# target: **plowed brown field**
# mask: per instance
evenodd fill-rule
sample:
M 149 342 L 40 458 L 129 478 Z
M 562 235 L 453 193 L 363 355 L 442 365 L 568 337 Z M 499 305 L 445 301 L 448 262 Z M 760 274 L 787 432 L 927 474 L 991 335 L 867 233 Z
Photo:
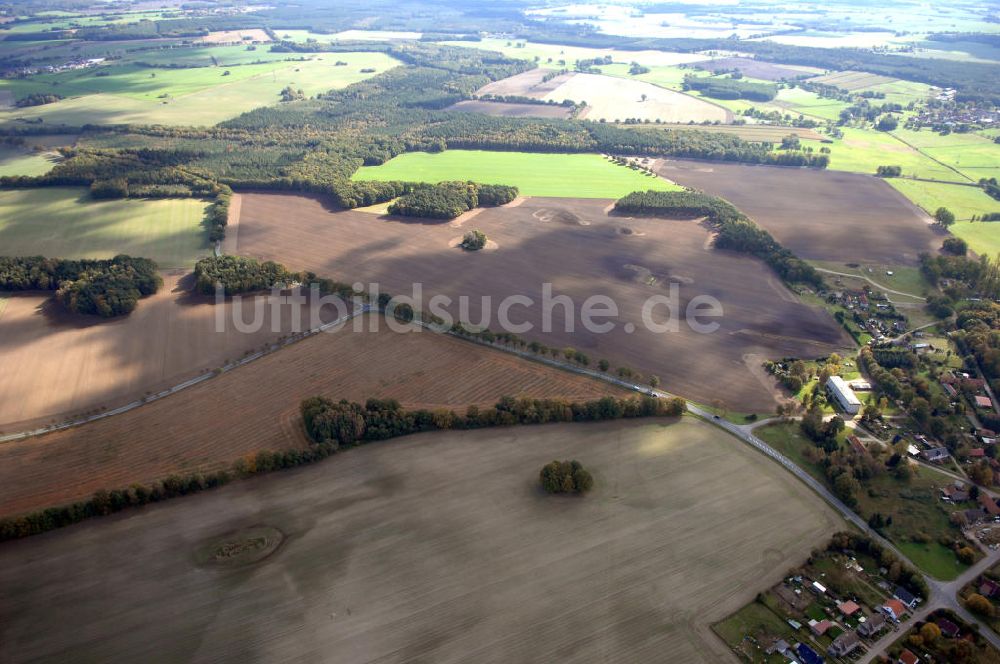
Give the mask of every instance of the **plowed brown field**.
M 560 349 L 569 345 L 588 354 L 593 362 L 605 357 L 615 366 L 626 366 L 661 377 L 664 388 L 705 403 L 721 397 L 733 410 L 770 411 L 774 405 L 772 386 L 756 377 L 760 357 L 817 356 L 842 348 L 849 340 L 829 314 L 801 304 L 760 261 L 710 248 L 708 232 L 697 222 L 608 216 L 608 200 L 530 198 L 514 207 L 485 209 L 461 225 L 401 220 L 353 211 L 331 212 L 315 199 L 295 195 L 243 194 L 237 253 L 279 261 L 294 269 L 307 269 L 346 281 L 378 282 L 384 292 L 408 295 L 419 281 L 425 298 L 442 293 L 454 299 L 450 311 L 457 314 L 459 297 L 469 296 L 469 320 L 478 323 L 484 310 L 490 312 L 490 327 L 500 329 L 497 313 L 504 297 L 518 293 L 534 299 L 533 307 L 514 306 L 510 311 L 511 323 L 531 323 L 533 330 L 522 335 Z M 677 285 L 679 318 L 695 295 L 714 296 L 724 308 L 718 331 L 708 334 L 696 333 L 681 320 L 677 332 L 653 333 L 643 324 L 642 307 L 653 296 L 669 296 L 672 285 Z M 610 297 L 620 310 L 613 330 L 605 333 L 587 332 L 580 316 L 584 301 L 594 294 Z M 573 331 L 567 331 L 565 309 L 552 306 L 552 332 L 543 331 L 542 291 L 547 282 L 553 294 L 570 296 L 575 310 Z M 466 253 L 453 245 L 469 227 L 483 230 L 498 248 Z M 657 305 L 651 318 L 662 323 L 667 308 Z
M 773 234 L 775 238 L 802 258 L 822 261 L 872 263 L 891 265 L 917 265 L 919 253 L 937 251 L 945 235 L 927 223 L 928 217 L 889 184 L 873 176 L 832 171 L 663 159 L 657 169 L 661 175 L 678 183 L 722 197 L 734 204 Z

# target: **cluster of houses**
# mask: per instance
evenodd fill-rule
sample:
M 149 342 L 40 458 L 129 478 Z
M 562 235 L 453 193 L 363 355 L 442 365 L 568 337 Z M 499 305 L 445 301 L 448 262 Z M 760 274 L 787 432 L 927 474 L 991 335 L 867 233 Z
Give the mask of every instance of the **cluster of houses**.
M 95 67 L 105 62 L 107 58 L 83 58 L 71 60 L 62 64 L 37 67 L 21 67 L 9 70 L 3 72 L 2 76 L 5 78 L 23 78 L 38 74 L 55 73 L 72 70 L 77 70 Z
M 1000 113 L 993 105 L 970 102 L 955 103 L 955 89 L 945 89 L 936 95 L 937 101 L 946 103 L 932 107 L 925 107 L 919 110 L 916 114 L 909 117 L 906 124 L 907 128 L 916 129 L 923 127 L 929 127 L 936 131 L 964 131 L 974 127 L 988 128 L 1000 126 Z
M 870 615 L 866 615 L 861 606 L 854 600 L 836 600 L 825 585 L 819 582 L 797 576 L 788 581 L 803 588 L 795 593 L 807 590 L 818 598 L 825 598 L 828 606 L 827 612 L 831 619 L 810 619 L 805 625 L 791 618 L 787 619 L 788 624 L 797 631 L 807 628 L 810 634 L 817 639 L 826 635 L 835 628 L 840 632 L 827 646 L 825 656 L 834 659 L 848 657 L 855 654 L 864 647 L 865 640 L 873 641 L 885 630 L 900 622 L 906 614 L 914 610 L 920 600 L 904 588 L 897 586 L 893 592 L 893 596 Z M 779 654 L 794 662 L 802 664 L 823 664 L 824 655 L 817 651 L 815 639 L 812 644 L 803 642 L 790 644 L 785 639 L 775 638 L 763 645 L 767 655 Z M 849 564 L 858 570 L 862 569 L 852 560 Z M 830 599 L 835 603 L 835 613 L 830 603 Z
M 978 507 L 962 510 L 960 513 L 966 526 L 973 526 L 988 521 L 996 521 L 1000 516 L 1000 509 L 995 498 L 975 487 L 970 487 L 961 481 L 957 481 L 944 487 L 940 490 L 942 501 L 958 504 L 972 500 L 976 501 Z
M 904 333 L 907 328 L 906 318 L 895 309 L 891 302 L 881 293 L 866 287 L 862 289 L 846 289 L 832 292 L 827 295 L 827 301 L 841 306 L 853 314 L 854 321 L 863 330 L 868 332 L 877 341 L 883 341 L 890 336 L 894 336 Z

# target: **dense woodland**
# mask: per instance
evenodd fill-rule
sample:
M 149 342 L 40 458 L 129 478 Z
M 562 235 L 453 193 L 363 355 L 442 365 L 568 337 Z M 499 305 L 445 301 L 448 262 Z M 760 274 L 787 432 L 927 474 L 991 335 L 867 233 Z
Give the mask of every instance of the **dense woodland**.
M 788 282 L 803 282 L 818 288 L 823 284 L 822 278 L 813 267 L 782 246 L 766 231 L 758 226 L 733 205 L 720 198 L 697 192 L 684 191 L 677 192 L 647 191 L 631 193 L 616 202 L 614 211 L 626 214 L 661 216 L 671 218 L 694 218 L 705 217 L 708 223 L 716 230 L 715 247 L 750 254 L 763 260 Z
M 260 261 L 248 257 L 223 255 L 200 259 L 195 266 L 195 287 L 199 292 L 210 295 L 216 293 L 219 288 L 226 295 L 260 292 L 287 285 L 299 277 L 291 273 L 282 265 L 271 261 Z
M 38 257 L 0 257 L 0 291 L 15 291 L 36 290 L 55 291 L 56 300 L 71 312 L 104 317 L 113 317 L 132 313 L 140 299 L 156 293 L 163 282 L 157 272 L 157 264 L 149 259 L 120 255 L 108 260 L 69 260 Z
M 683 89 L 700 91 L 705 96 L 718 99 L 744 99 L 764 102 L 773 100 L 778 92 L 778 85 L 771 84 L 751 82 L 729 77 L 700 77 L 692 75 L 686 75 L 683 82 Z
M 443 182 L 437 184 L 412 186 L 409 191 L 393 202 L 388 208 L 389 214 L 436 219 L 453 219 L 468 211 L 481 206 L 497 206 L 512 202 L 518 193 L 517 188 L 503 185 L 485 185 L 472 182 Z

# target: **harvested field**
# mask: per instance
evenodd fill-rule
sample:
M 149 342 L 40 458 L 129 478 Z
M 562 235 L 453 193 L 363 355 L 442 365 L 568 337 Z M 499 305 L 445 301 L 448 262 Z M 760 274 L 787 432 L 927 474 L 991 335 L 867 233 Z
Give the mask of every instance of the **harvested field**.
M 242 30 L 216 31 L 195 40 L 196 42 L 201 43 L 220 44 L 250 42 L 270 42 L 271 39 L 263 29 L 246 29 Z
M 680 421 L 579 424 L 421 435 L 365 446 L 307 468 L 283 472 L 3 546 L 0 550 L 0 591 L 6 603 L 0 628 L 6 662 L 62 662 L 70 651 L 76 661 L 246 662 L 251 661 L 432 662 L 723 662 L 733 658 L 707 626 L 751 600 L 757 591 L 780 580 L 790 560 L 801 560 L 843 523 L 823 502 L 774 463 L 709 425 L 684 418 Z M 579 457 L 595 475 L 596 487 L 586 498 L 545 497 L 536 486 L 538 469 L 549 459 Z M 273 554 L 244 567 L 200 566 L 198 554 L 214 542 L 278 531 L 285 537 Z M 171 620 L 150 620 L 149 607 Z
M 712 121 L 731 122 L 733 118 L 732 112 L 701 99 L 644 82 L 615 77 L 591 74 L 577 74 L 544 97 L 559 102 L 568 99 L 578 103 L 586 100 L 587 106 L 579 116 L 591 120 L 623 121 L 628 118 L 673 123 Z
M 899 79 L 865 72 L 847 71 L 842 71 L 809 79 L 809 82 L 819 83 L 833 86 L 850 91 L 860 90 L 866 88 L 878 85 L 895 82 Z
M 800 66 L 776 64 L 750 58 L 734 57 L 729 57 L 698 63 L 692 66 L 708 71 L 729 70 L 737 69 L 745 76 L 758 79 L 774 81 L 785 79 L 795 79 L 799 77 L 822 73 L 821 69 Z
M 190 281 L 176 273 L 166 275 L 160 293 L 142 300 L 130 316 L 112 320 L 69 314 L 52 302 L 47 294 L 7 294 L 6 306 L 0 313 L 0 432 L 9 433 L 64 420 L 71 416 L 121 405 L 237 359 L 279 337 L 281 333 L 271 331 L 270 309 L 266 309 L 262 331 L 243 335 L 230 328 L 224 333 L 215 333 L 215 299 L 190 293 Z M 243 302 L 244 320 L 254 319 L 251 300 Z M 285 315 L 280 327 L 290 331 L 290 315 Z M 231 322 L 232 303 L 225 305 L 228 318 Z
M 572 112 L 571 108 L 555 105 L 548 105 L 465 100 L 456 103 L 444 110 L 474 113 L 496 116 L 510 117 L 568 118 Z
M 917 265 L 919 253 L 937 251 L 944 235 L 929 224 L 927 216 L 887 183 L 872 176 L 829 171 L 674 160 L 662 160 L 657 171 L 662 175 L 682 185 L 697 188 L 729 200 L 774 235 L 777 240 L 801 257 L 813 260 L 843 262 L 868 262 L 892 265 Z
M 353 327 L 314 336 L 235 370 L 129 412 L 70 429 L 20 441 L 0 444 L 0 517 L 89 497 L 96 489 L 126 486 L 133 482 L 150 482 L 173 473 L 228 468 L 234 460 L 262 449 L 281 450 L 307 445 L 299 415 L 300 400 L 315 395 L 362 400 L 372 397 L 395 398 L 407 406 L 433 408 L 493 405 L 504 394 L 586 400 L 625 392 L 609 384 L 523 360 L 507 354 L 434 333 L 395 333 L 389 330 L 369 331 L 361 324 L 375 319 L 355 319 L 362 331 Z M 211 334 L 203 334 L 193 346 L 208 342 Z
M 564 83 L 574 78 L 577 74 L 569 73 L 557 76 L 547 81 L 543 80 L 545 76 L 552 74 L 553 70 L 537 68 L 507 78 L 492 82 L 477 90 L 476 95 L 488 95 L 505 96 L 512 95 L 537 98 L 541 99 L 558 88 Z
M 294 269 L 307 269 L 348 281 L 378 282 L 384 292 L 408 295 L 419 280 L 426 299 L 435 294 L 470 297 L 468 320 L 478 322 L 483 311 L 492 312 L 488 322 L 498 330 L 496 311 L 504 297 L 518 293 L 534 299 L 534 306 L 513 308 L 511 324 L 530 323 L 535 331 L 522 335 L 556 348 L 571 346 L 588 354 L 593 362 L 605 357 L 615 367 L 626 366 L 661 378 L 666 389 L 705 402 L 722 397 L 734 410 L 768 412 L 775 406 L 771 394 L 744 364 L 744 355 L 754 353 L 767 357 L 822 355 L 849 342 L 828 313 L 799 304 L 767 266 L 756 260 L 710 249 L 708 232 L 696 222 L 607 216 L 610 200 L 528 198 L 519 206 L 485 209 L 461 228 L 480 228 L 500 248 L 471 254 L 448 246 L 462 231 L 449 224 L 401 220 L 353 211 L 331 212 L 315 199 L 296 195 L 244 194 L 238 238 L 239 254 L 280 261 Z M 680 312 L 696 294 L 717 297 L 725 313 L 715 334 L 698 334 L 681 321 L 677 332 L 653 333 L 642 324 L 641 308 L 651 296 L 669 296 L 675 284 Z M 613 330 L 603 334 L 585 331 L 579 313 L 584 301 L 595 293 L 611 297 L 618 307 Z M 542 290 L 549 282 L 553 293 L 571 297 L 577 310 L 568 317 L 563 307 L 553 307 L 551 331 L 543 331 Z M 661 323 L 667 309 L 662 306 L 651 318 Z M 627 330 L 627 322 L 637 327 L 632 334 Z

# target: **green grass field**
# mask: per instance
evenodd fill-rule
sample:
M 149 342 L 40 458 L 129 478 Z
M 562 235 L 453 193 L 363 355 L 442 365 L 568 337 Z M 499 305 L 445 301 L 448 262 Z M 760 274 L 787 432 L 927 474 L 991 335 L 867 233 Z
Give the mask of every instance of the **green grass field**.
M 37 153 L 11 147 L 1 147 L 0 152 L 0 176 L 37 176 L 46 173 L 54 166 L 59 155 L 55 153 Z
M 971 216 L 1000 211 L 1000 201 L 995 201 L 979 188 L 974 187 L 891 178 L 888 182 L 912 201 L 930 214 L 940 207 L 946 207 L 954 213 L 959 221 L 949 229 L 953 234 L 965 240 L 973 251 L 981 255 L 995 255 L 1000 253 L 1000 222 L 970 222 Z
M 40 118 L 46 123 L 76 125 L 91 123 L 137 123 L 204 126 L 212 125 L 258 107 L 279 103 L 279 92 L 288 84 L 309 96 L 345 86 L 396 66 L 399 62 L 382 53 L 336 53 L 323 54 L 304 62 L 278 61 L 255 65 L 177 69 L 151 69 L 133 65 L 91 69 L 34 77 L 29 79 L 0 81 L 0 90 L 10 90 L 17 98 L 35 92 L 54 92 L 69 98 L 51 104 L 0 111 L 0 122 L 23 118 Z M 347 66 L 335 66 L 337 60 L 347 62 Z M 375 72 L 361 73 L 361 69 L 373 68 Z M 106 71 L 108 76 L 97 76 L 98 71 Z
M 599 198 L 617 198 L 637 190 L 676 190 L 680 187 L 660 178 L 652 177 L 613 163 L 596 154 L 550 154 L 456 150 L 450 150 L 440 153 L 409 152 L 379 166 L 362 168 L 353 175 L 356 180 L 390 180 L 436 182 L 451 180 L 470 180 L 488 184 L 504 184 L 517 186 L 522 195 L 533 196 Z
M 887 535 L 923 570 L 939 579 L 953 579 L 967 567 L 958 562 L 952 550 L 936 543 L 937 536 L 955 534 L 954 528 L 949 525 L 948 510 L 938 498 L 937 490 L 951 481 L 949 477 L 920 466 L 913 466 L 913 477 L 904 484 L 889 474 L 883 474 L 866 481 L 862 490 L 857 495 L 859 505 L 856 512 L 865 519 L 876 512 L 893 517 L 893 524 L 887 528 Z M 754 432 L 816 478 L 829 486 L 824 467 L 813 460 L 810 449 L 814 445 L 800 431 L 797 423 L 767 425 Z M 919 535 L 930 535 L 930 544 L 916 543 L 913 538 Z
M 913 131 L 898 128 L 894 134 L 923 153 L 953 168 L 974 182 L 982 178 L 1000 177 L 1000 146 L 989 139 L 974 133 L 954 133 L 943 136 L 929 130 Z
M 120 253 L 150 258 L 158 262 L 162 268 L 190 267 L 199 256 L 207 255 L 211 251 L 202 223 L 206 202 L 195 199 L 131 200 L 93 201 L 83 188 L 42 188 L 0 192 L 0 246 L 4 255 L 39 255 L 62 258 L 108 258 Z
M 909 146 L 887 133 L 874 130 L 843 127 L 843 139 L 834 139 L 833 144 L 827 145 L 831 150 L 830 170 L 837 170 L 873 174 L 879 165 L 900 165 L 905 175 L 948 181 L 962 181 L 962 176 L 949 168 L 936 162 L 928 156 Z M 819 148 L 818 142 L 814 147 Z

